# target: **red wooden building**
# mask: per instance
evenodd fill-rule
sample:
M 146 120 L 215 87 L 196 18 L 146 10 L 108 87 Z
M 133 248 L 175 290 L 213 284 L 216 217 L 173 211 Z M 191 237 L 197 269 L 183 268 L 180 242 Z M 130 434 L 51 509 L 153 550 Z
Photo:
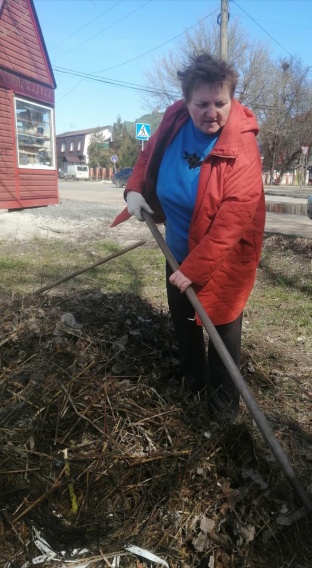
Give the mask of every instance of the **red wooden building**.
M 56 85 L 48 55 L 34 6 L 33 0 L 0 0 L 0 209 L 18 209 L 41 206 L 58 203 L 58 179 L 56 165 L 54 113 L 54 91 Z

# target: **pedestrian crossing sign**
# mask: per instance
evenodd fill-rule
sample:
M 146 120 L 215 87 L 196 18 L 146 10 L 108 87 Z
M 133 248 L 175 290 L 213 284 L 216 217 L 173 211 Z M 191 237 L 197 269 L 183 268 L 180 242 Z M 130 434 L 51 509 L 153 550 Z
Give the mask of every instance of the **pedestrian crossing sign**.
M 136 139 L 141 140 L 147 140 L 150 138 L 151 132 L 151 128 L 150 124 L 136 123 Z

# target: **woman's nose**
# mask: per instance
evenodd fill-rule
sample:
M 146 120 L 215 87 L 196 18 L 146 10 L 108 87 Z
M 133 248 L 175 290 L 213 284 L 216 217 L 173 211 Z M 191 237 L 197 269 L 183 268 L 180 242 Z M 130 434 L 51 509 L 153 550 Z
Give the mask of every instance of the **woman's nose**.
M 206 117 L 209 119 L 214 119 L 216 115 L 215 109 L 211 108 L 210 108 L 208 109 L 207 109 L 206 113 Z

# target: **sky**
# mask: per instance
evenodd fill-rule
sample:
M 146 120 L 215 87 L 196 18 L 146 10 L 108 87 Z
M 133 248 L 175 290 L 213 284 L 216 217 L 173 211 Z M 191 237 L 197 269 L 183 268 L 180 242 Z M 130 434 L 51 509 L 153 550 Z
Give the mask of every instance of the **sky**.
M 55 109 L 56 133 L 110 125 L 120 116 L 123 121 L 135 121 L 149 111 L 140 88 L 146 86 L 146 72 L 152 68 L 155 61 L 177 48 L 187 30 L 194 32 L 200 19 L 218 26 L 217 19 L 220 12 L 221 0 L 33 0 L 57 84 Z M 312 0 L 229 0 L 230 21 L 238 20 L 250 37 L 268 44 L 273 57 L 294 57 L 302 60 L 303 64 L 312 68 Z M 99 77 L 98 81 L 83 78 L 78 74 L 90 74 Z M 127 87 L 115 83 L 128 83 Z

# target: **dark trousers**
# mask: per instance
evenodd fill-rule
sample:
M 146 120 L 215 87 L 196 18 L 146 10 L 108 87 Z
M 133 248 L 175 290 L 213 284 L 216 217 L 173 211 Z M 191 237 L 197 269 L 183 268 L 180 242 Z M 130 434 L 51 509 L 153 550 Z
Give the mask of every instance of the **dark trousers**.
M 203 330 L 196 322 L 194 309 L 185 294 L 181 293 L 177 287 L 170 284 L 169 276 L 173 273 L 167 262 L 166 271 L 166 280 L 168 303 L 173 324 L 177 339 L 181 374 L 184 378 L 186 387 L 196 392 L 206 388 L 212 404 L 221 409 L 231 407 L 238 408 L 239 402 L 239 393 L 212 342 L 208 342 L 208 356 L 207 356 Z M 242 319 L 242 313 L 237 319 L 229 323 L 215 326 L 216 329 L 234 361 L 239 368 L 240 364 Z

